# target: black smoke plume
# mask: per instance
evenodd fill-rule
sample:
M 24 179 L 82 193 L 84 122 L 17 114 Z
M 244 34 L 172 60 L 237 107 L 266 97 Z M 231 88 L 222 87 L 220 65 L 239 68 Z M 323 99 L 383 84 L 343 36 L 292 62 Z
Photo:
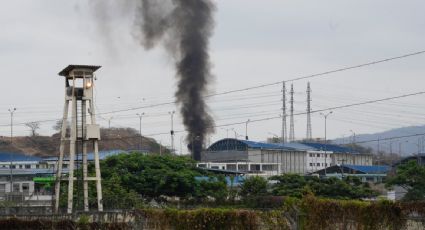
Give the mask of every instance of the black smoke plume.
M 216 6 L 210 0 L 98 0 L 92 0 L 88 3 L 94 11 L 94 15 L 100 31 L 109 42 L 115 40 L 111 37 L 114 33 L 112 22 L 115 16 L 122 17 L 135 15 L 135 26 L 132 32 L 134 36 L 146 50 L 162 44 L 170 56 L 175 60 L 176 76 L 178 80 L 178 88 L 175 94 L 176 100 L 180 108 L 180 112 L 183 118 L 183 122 L 188 133 L 186 140 L 195 160 L 200 160 L 200 154 L 208 134 L 214 132 L 214 122 L 208 111 L 204 98 L 208 84 L 213 78 L 210 72 L 210 64 L 208 50 L 214 24 L 213 15 Z
M 176 75 L 178 79 L 178 88 L 175 94 L 178 103 L 185 127 L 188 132 L 187 140 L 190 149 L 195 160 L 200 160 L 200 154 L 207 135 L 213 131 L 214 122 L 208 111 L 204 98 L 207 91 L 207 85 L 211 81 L 210 64 L 208 51 L 209 43 L 209 38 L 211 37 L 214 24 L 213 14 L 215 7 L 211 0 L 141 0 L 140 9 L 139 13 L 135 19 L 142 36 L 141 43 L 146 49 L 152 48 L 159 43 L 163 44 L 167 51 L 176 60 Z

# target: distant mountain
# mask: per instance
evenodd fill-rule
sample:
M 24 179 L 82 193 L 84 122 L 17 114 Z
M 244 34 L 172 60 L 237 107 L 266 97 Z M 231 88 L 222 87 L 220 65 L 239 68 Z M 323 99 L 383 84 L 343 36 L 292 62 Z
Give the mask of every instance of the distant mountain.
M 356 135 L 356 143 L 365 147 L 369 147 L 373 149 L 375 154 L 378 149 L 378 138 L 379 140 L 379 151 L 383 151 L 387 153 L 396 153 L 405 156 L 419 153 L 425 153 L 425 125 L 423 126 L 414 126 L 398 128 L 378 133 L 370 134 L 362 134 Z M 339 138 L 332 141 L 333 143 L 340 144 L 349 144 L 353 142 L 353 136 L 348 138 Z

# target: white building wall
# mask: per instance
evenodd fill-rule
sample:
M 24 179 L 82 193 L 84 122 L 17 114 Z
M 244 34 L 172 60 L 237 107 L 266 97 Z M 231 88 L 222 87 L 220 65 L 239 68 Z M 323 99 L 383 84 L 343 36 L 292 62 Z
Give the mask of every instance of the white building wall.
M 0 168 L 10 168 L 11 163 L 17 169 L 35 169 L 48 168 L 47 163 L 36 161 L 12 161 L 14 162 L 7 161 L 4 161 L 0 162 Z
M 347 164 L 360 165 L 364 165 L 369 166 L 373 165 L 373 162 L 372 155 L 368 154 L 351 154 L 347 153 L 341 154 L 337 153 L 339 154 L 333 154 L 332 157 L 332 165 Z
M 23 186 L 24 184 L 28 185 L 28 193 L 30 194 L 34 193 L 34 182 L 32 181 L 15 181 L 12 183 L 16 186 L 17 185 L 19 185 L 19 190 L 18 192 L 22 193 L 23 191 Z M 4 193 L 8 193 L 11 192 L 11 183 L 9 182 L 2 181 L 1 183 L 0 181 L 0 185 L 4 185 L 5 189 Z M 3 192 L 2 190 L 0 193 Z
M 251 162 L 263 162 L 263 160 L 262 151 L 260 150 L 248 150 L 248 161 Z
M 302 174 L 307 172 L 306 163 L 306 152 L 298 151 L 289 151 L 269 150 L 261 150 L 261 162 L 266 163 L 279 163 L 282 173 L 295 173 Z M 253 162 L 251 157 L 250 161 Z
M 307 155 L 307 159 L 306 163 L 307 171 L 308 173 L 323 169 L 326 167 L 330 166 L 332 162 L 332 154 L 334 154 L 330 151 L 308 151 L 306 155 Z

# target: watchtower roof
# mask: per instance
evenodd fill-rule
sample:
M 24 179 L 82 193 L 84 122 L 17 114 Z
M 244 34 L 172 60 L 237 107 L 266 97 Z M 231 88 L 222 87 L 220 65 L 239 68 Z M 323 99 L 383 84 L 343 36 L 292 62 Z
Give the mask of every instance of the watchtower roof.
M 94 72 L 100 68 L 101 68 L 101 66 L 85 65 L 69 65 L 57 74 L 60 76 L 64 76 L 67 77 L 71 71 L 76 70 L 74 69 L 85 70 L 92 70 L 90 71 Z

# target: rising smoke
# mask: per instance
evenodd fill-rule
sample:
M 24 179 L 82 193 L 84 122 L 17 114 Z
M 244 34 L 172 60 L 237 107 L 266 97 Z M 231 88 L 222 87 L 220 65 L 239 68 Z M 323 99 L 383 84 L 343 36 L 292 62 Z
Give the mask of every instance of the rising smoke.
M 215 7 L 211 0 L 134 0 L 137 4 L 136 9 L 135 26 L 136 30 L 133 35 L 138 39 L 145 49 L 150 49 L 160 44 L 164 46 L 170 56 L 175 60 L 176 76 L 178 80 L 178 88 L 175 94 L 177 103 L 180 107 L 180 112 L 183 118 L 183 122 L 188 133 L 186 138 L 195 160 L 200 160 L 200 154 L 207 135 L 213 132 L 214 121 L 208 112 L 208 108 L 205 102 L 204 97 L 207 91 L 207 85 L 212 79 L 208 50 L 209 44 L 209 38 L 211 37 L 214 24 L 213 15 Z

